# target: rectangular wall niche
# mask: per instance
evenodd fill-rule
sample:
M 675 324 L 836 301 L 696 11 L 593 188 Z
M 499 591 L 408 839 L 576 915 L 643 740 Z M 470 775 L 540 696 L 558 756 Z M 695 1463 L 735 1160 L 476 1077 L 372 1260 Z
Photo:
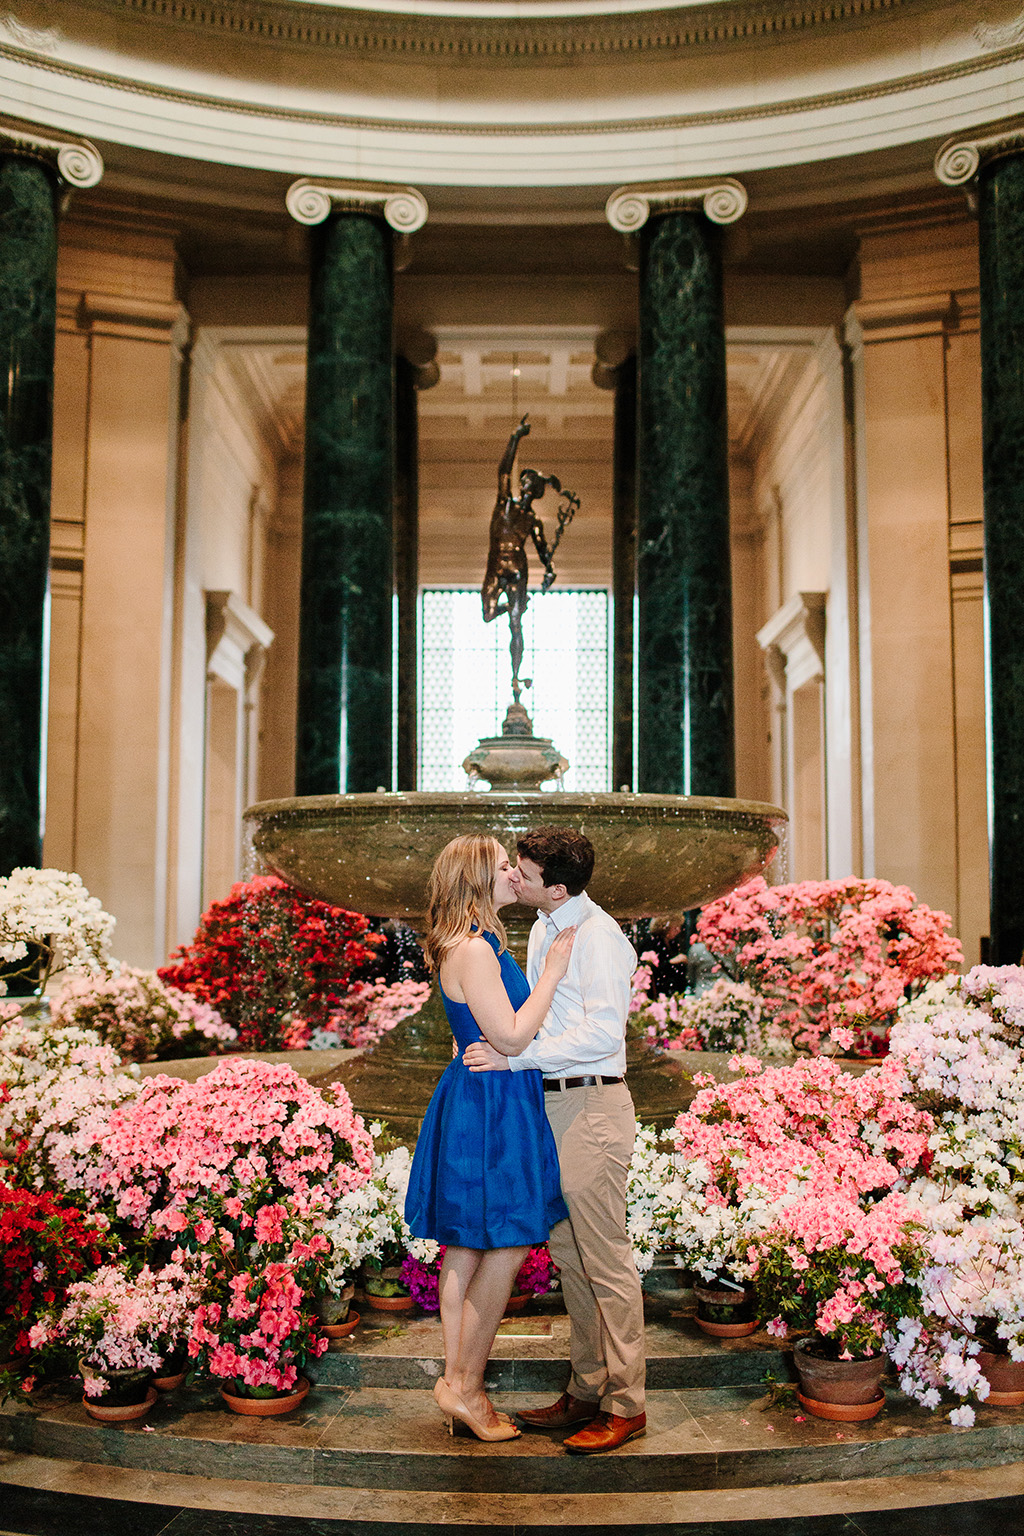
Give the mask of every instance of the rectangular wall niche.
M 483 621 L 478 590 L 426 588 L 422 591 L 420 616 L 419 787 L 425 791 L 462 791 L 468 782 L 461 763 L 482 737 L 497 735 L 512 695 L 508 620 L 504 615 L 489 625 Z M 609 654 L 609 597 L 606 589 L 578 589 L 532 595 L 523 625 L 525 652 L 520 676 L 534 680 L 522 696 L 538 736 L 549 736 L 570 765 L 564 784 L 569 791 L 604 792 L 610 789 Z

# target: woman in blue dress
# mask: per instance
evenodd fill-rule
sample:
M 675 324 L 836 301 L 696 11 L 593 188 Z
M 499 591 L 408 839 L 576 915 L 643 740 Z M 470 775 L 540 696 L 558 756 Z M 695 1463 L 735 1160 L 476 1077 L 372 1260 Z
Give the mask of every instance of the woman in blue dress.
M 504 848 L 494 838 L 469 834 L 450 842 L 436 859 L 430 882 L 430 925 L 423 945 L 437 980 L 458 1051 L 434 1091 L 416 1146 L 405 1205 L 406 1220 L 414 1236 L 447 1245 L 440 1276 L 440 1302 L 446 1366 L 434 1393 L 452 1434 L 461 1425 L 485 1441 L 515 1439 L 520 1432 L 493 1408 L 484 1390 L 484 1370 L 517 1272 L 530 1246 L 547 1240 L 551 1227 L 568 1215 L 561 1197 L 557 1152 L 544 1107 L 540 1072 L 471 1073 L 460 1057 L 467 1044 L 482 1037 L 503 1053 L 517 1053 L 535 1036 L 548 1012 L 556 985 L 566 971 L 575 931 L 568 927 L 550 947 L 543 972 L 532 994 L 523 972 L 508 951 L 497 910 L 518 900 L 516 877 Z

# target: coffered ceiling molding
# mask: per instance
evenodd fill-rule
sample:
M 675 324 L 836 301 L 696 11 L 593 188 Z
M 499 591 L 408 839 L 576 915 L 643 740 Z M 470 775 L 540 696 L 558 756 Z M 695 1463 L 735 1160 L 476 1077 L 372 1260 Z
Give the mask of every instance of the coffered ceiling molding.
M 731 224 L 740 218 L 746 209 L 748 201 L 746 190 L 739 181 L 730 178 L 724 181 L 707 185 L 681 185 L 650 187 L 634 186 L 622 187 L 612 194 L 606 205 L 606 217 L 614 229 L 625 234 L 634 233 L 646 224 L 651 215 L 701 207 L 707 218 L 720 225 Z
M 407 235 L 415 232 L 425 224 L 428 214 L 428 204 L 422 194 L 412 187 L 371 188 L 315 181 L 302 177 L 288 188 L 285 200 L 288 211 L 297 222 L 310 226 L 323 223 L 332 211 L 367 212 L 382 214 L 387 223 L 398 233 Z

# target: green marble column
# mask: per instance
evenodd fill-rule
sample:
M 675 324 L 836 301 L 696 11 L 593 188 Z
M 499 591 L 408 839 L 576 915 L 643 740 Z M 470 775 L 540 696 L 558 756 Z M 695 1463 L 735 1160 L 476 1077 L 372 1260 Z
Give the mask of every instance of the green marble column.
M 0 576 L 0 852 L 0 876 L 16 867 L 41 863 L 43 796 L 41 781 L 46 605 L 49 560 L 53 385 L 56 290 L 56 176 L 35 160 L 13 156 L 0 158 Z
M 987 603 L 991 776 L 991 959 L 994 964 L 1020 963 L 1024 949 L 1024 156 L 1019 153 L 984 164 L 979 175 L 980 263 L 985 557 Z
M 636 588 L 637 541 L 636 536 L 637 367 L 635 354 L 630 356 L 615 369 L 614 439 L 613 444 L 613 748 L 613 789 L 632 788 L 634 773 L 634 674 L 634 612 Z
M 400 791 L 417 789 L 417 612 L 418 590 L 418 427 L 416 366 L 400 354 L 396 359 L 396 409 L 395 413 L 396 469 L 394 532 L 395 562 L 395 588 L 397 596 L 397 713 L 396 786 Z
M 641 232 L 638 469 L 638 787 L 642 792 L 732 796 L 735 786 L 726 375 L 719 231 L 702 212 L 686 210 L 652 216 Z
M 392 785 L 392 673 L 394 414 L 392 319 L 392 234 L 382 217 L 358 212 L 336 212 L 311 231 L 312 259 L 307 372 L 305 462 L 296 781 L 299 795 L 371 791 Z

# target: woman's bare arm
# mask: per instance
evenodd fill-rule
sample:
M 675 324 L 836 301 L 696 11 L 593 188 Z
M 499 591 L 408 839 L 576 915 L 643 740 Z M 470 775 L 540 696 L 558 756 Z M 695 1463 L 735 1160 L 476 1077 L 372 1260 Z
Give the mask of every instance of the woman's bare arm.
M 517 1012 L 513 1010 L 504 986 L 497 957 L 487 941 L 479 937 L 470 938 L 460 945 L 449 961 L 451 978 L 456 981 L 485 1039 L 504 1055 L 518 1055 L 533 1038 L 543 1023 L 551 1004 L 555 989 L 567 969 L 575 933 L 575 928 L 568 928 L 557 936 L 547 953 L 544 970 L 529 997 Z

